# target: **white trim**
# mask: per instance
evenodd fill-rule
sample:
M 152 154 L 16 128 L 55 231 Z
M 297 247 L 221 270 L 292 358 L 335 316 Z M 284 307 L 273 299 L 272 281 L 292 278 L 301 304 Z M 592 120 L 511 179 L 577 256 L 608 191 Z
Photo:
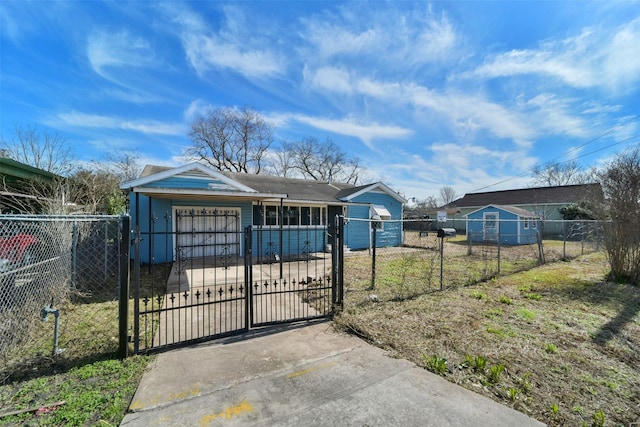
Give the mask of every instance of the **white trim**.
M 363 194 L 370 192 L 374 190 L 379 189 L 391 196 L 397 201 L 401 203 L 405 203 L 408 201 L 405 199 L 385 184 L 381 182 L 377 182 L 366 187 L 358 191 L 340 199 L 344 201 L 349 201 Z
M 381 205 L 374 205 L 370 206 L 370 218 L 374 218 L 372 217 L 377 214 L 380 218 L 382 220 L 389 220 L 393 217 L 392 216 L 390 212 L 385 206 Z
M 234 180 L 214 169 L 205 166 L 197 162 L 193 162 L 182 166 L 140 178 L 125 182 L 120 185 L 120 189 L 126 189 L 143 186 L 153 182 L 159 181 L 164 179 L 196 170 L 212 178 L 223 182 L 240 191 L 252 193 L 257 193 L 257 191 Z M 196 177 L 189 177 L 190 179 L 194 179 Z
M 287 195 L 286 194 L 276 195 L 269 193 L 264 193 L 250 192 L 252 193 L 240 192 L 214 191 L 199 189 L 187 189 L 165 188 L 141 187 L 134 187 L 129 189 L 136 193 L 141 193 L 146 195 L 153 194 L 168 194 L 172 195 L 176 194 L 180 194 L 188 196 L 200 195 L 207 196 L 236 197 L 248 198 L 252 200 L 259 199 L 271 199 L 277 196 L 277 200 L 281 199 L 286 199 Z

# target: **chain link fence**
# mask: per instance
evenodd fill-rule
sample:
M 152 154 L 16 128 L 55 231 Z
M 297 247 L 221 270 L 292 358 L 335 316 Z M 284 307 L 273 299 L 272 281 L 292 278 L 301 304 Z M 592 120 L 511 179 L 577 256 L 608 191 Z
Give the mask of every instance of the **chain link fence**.
M 44 216 L 0 215 L 0 374 L 3 378 L 29 367 L 45 360 L 53 361 L 52 354 L 57 362 L 93 357 L 118 350 L 118 304 L 120 217 L 108 216 Z
M 446 228 L 445 224 L 424 220 L 406 220 L 402 221 L 383 221 L 387 223 L 400 223 L 403 231 L 402 245 L 397 247 L 382 247 L 384 240 L 372 236 L 369 250 L 347 252 L 345 259 L 345 290 L 368 291 L 371 298 L 385 300 L 397 300 L 411 298 L 448 287 L 466 286 L 501 275 L 506 275 L 532 268 L 545 263 L 575 258 L 580 255 L 604 249 L 603 245 L 601 224 L 596 221 L 538 221 L 535 225 L 528 223 L 526 230 L 521 222 L 520 229 L 510 233 L 505 230 L 514 230 L 513 224 L 501 219 L 489 229 L 479 222 L 476 227 L 466 224 L 469 229 Z M 375 233 L 376 226 L 370 225 L 371 234 Z M 443 237 L 438 236 L 438 228 L 442 228 Z

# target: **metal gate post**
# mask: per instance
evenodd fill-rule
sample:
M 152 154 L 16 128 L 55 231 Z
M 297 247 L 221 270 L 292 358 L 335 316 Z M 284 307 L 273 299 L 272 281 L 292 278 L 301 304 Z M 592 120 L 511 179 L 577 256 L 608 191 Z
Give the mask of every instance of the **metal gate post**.
M 341 309 L 343 306 L 343 297 L 344 285 L 343 281 L 344 273 L 344 255 L 343 251 L 344 245 L 343 235 L 344 229 L 344 217 L 337 214 L 334 228 L 333 229 L 331 246 L 332 250 L 332 303 L 334 310 L 338 308 Z
M 139 225 L 136 225 L 134 239 L 134 313 L 134 353 L 139 353 L 140 339 L 140 263 L 141 262 L 140 255 L 140 245 L 141 241 Z
M 250 225 L 245 227 L 244 240 L 244 272 L 245 294 L 245 328 L 249 328 L 253 320 L 253 304 L 252 285 L 253 281 L 252 276 L 252 226 Z
M 344 301 L 344 248 L 345 244 L 344 239 L 344 216 L 340 215 L 338 218 L 338 236 L 339 240 L 338 259 L 339 262 L 338 267 L 338 284 L 337 289 L 338 293 L 337 302 L 339 308 L 342 309 Z
M 120 241 L 120 256 L 119 260 L 120 266 L 119 289 L 119 357 L 123 359 L 128 356 L 128 324 L 129 308 L 128 304 L 129 296 L 130 266 L 130 230 L 131 218 L 127 215 L 121 216 Z

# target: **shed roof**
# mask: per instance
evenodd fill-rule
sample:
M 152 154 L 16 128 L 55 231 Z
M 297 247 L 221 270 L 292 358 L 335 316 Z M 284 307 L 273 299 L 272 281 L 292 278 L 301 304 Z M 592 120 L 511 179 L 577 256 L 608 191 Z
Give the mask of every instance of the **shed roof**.
M 596 183 L 585 184 L 518 189 L 476 193 L 468 193 L 463 197 L 444 206 L 446 208 L 481 207 L 489 205 L 504 205 L 502 206 L 525 205 L 565 204 L 576 203 L 586 200 L 602 200 L 603 194 L 600 184 Z
M 491 204 L 475 210 L 463 216 L 467 217 L 485 209 L 491 207 L 511 213 L 520 217 L 536 217 L 540 216 L 532 212 L 525 209 L 514 206 L 502 205 Z
M 8 182 L 14 182 L 17 180 L 27 180 L 38 179 L 50 182 L 56 178 L 56 175 L 50 172 L 7 158 L 0 157 L 0 174 Z

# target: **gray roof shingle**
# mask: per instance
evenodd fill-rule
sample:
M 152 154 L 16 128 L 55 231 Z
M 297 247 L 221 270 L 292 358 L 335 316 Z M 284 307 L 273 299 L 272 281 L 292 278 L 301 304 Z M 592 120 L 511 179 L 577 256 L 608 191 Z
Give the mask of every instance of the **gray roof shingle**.
M 287 194 L 289 199 L 310 201 L 327 202 L 341 202 L 338 198 L 344 191 L 347 194 L 352 194 L 354 189 L 358 190 L 367 186 L 358 187 L 345 183 L 330 183 L 318 181 L 281 177 L 268 175 L 258 174 L 235 173 L 231 172 L 219 171 L 227 177 L 260 193 L 269 194 Z M 149 176 L 169 170 L 174 168 L 170 167 L 153 165 L 146 165 L 140 175 L 140 178 Z
M 535 205 L 576 203 L 587 200 L 603 200 L 603 194 L 600 184 L 596 183 L 584 184 L 562 186 L 542 187 L 497 191 L 478 193 L 469 193 L 445 206 L 447 208 L 480 207 L 492 204 L 497 205 Z

